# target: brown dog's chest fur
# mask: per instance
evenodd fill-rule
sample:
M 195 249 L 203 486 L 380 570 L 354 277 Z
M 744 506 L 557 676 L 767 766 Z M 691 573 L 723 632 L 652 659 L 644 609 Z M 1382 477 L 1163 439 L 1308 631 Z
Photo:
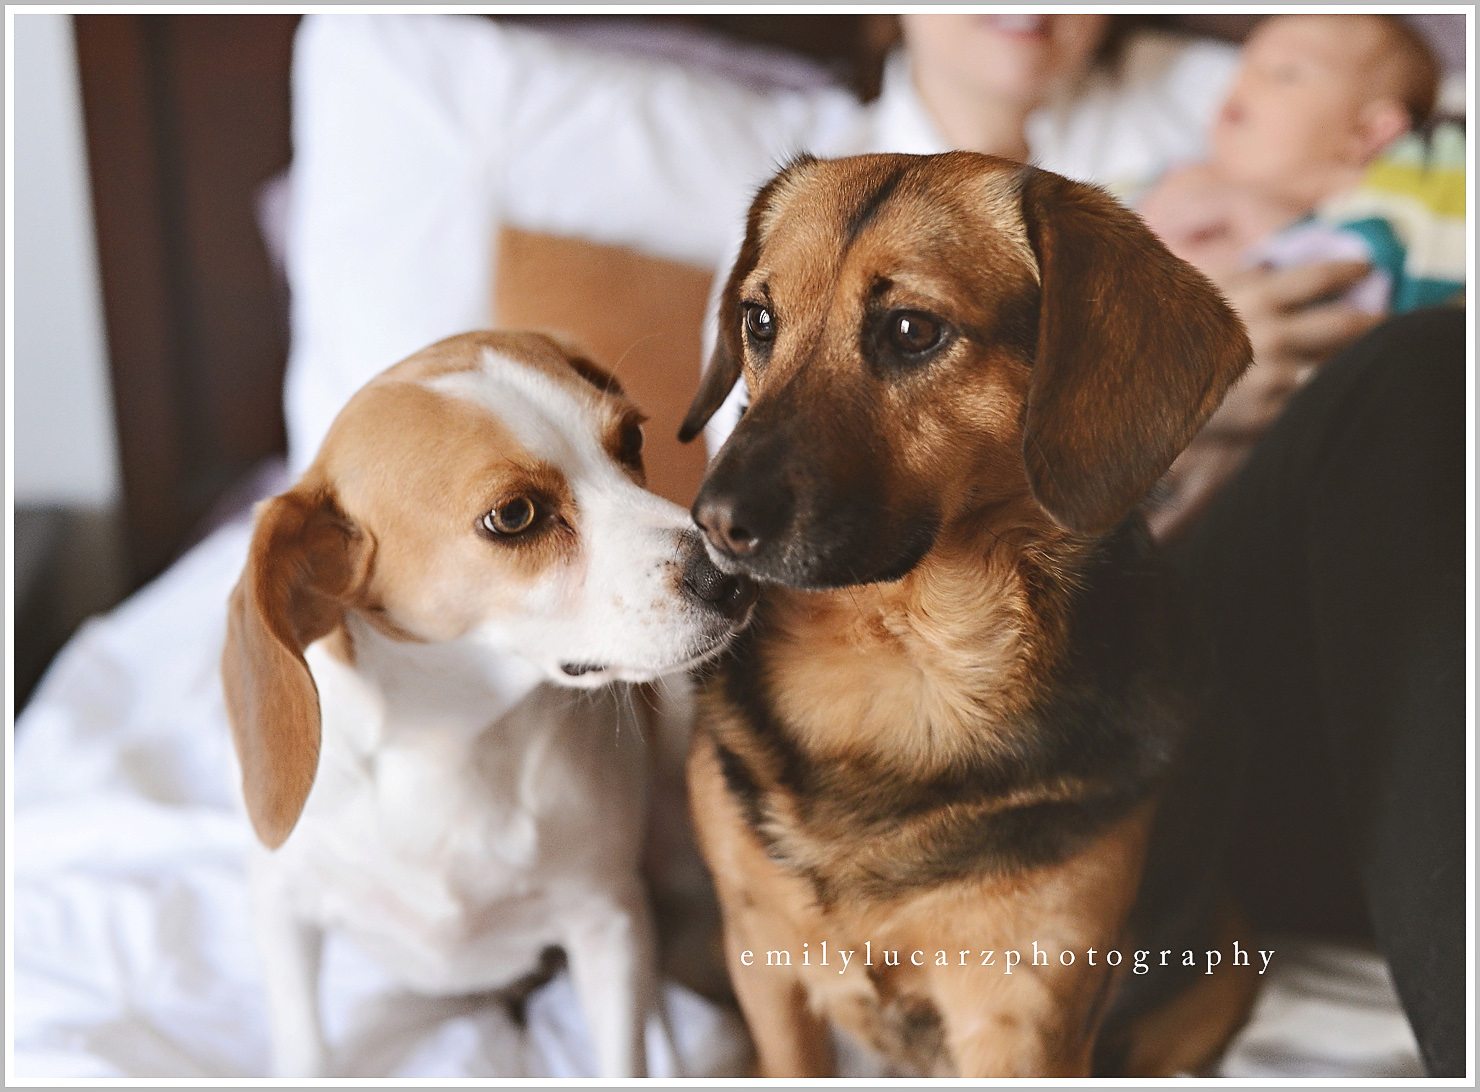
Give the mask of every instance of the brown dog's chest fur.
M 1009 876 L 969 877 L 938 886 L 913 889 L 888 899 L 819 901 L 810 881 L 768 854 L 730 793 L 712 739 L 699 737 L 690 759 L 690 789 L 707 804 L 696 816 L 697 830 L 726 904 L 728 957 L 737 989 L 799 986 L 807 1012 L 834 1022 L 883 1055 L 921 1075 L 952 1076 L 963 1072 L 1036 1073 L 1088 1069 L 1090 1059 L 1058 1056 L 1049 1042 L 1029 1058 L 1016 1051 L 1017 1033 L 996 1041 L 1002 1051 L 994 1058 L 965 1054 L 977 1047 L 954 1043 L 940 1016 L 942 1010 L 969 1011 L 1005 1031 L 1068 1021 L 1077 1027 L 1095 1023 L 1103 1011 L 1112 983 L 1106 968 L 1082 967 L 1051 983 L 1034 982 L 1030 970 L 1001 975 L 1005 950 L 1036 939 L 1045 951 L 1082 950 L 1105 941 L 1101 920 L 1123 920 L 1135 896 L 1149 813 L 1144 807 L 1114 824 L 1096 840 L 1093 849 L 1055 867 Z M 824 1074 L 831 1068 L 820 1054 L 782 1067 L 796 1075 Z M 767 967 L 768 952 L 789 952 L 791 969 Z M 965 966 L 936 967 L 941 950 L 955 962 L 965 952 Z M 981 968 L 982 951 L 994 952 L 995 968 Z M 840 948 L 854 952 L 847 970 L 840 969 Z M 828 967 L 819 963 L 822 940 L 831 951 Z M 736 969 L 742 950 L 751 952 L 750 964 Z M 922 952 L 923 967 L 912 963 L 913 952 Z M 800 966 L 805 943 L 810 966 Z M 1086 899 L 1097 907 L 1094 914 L 1085 913 Z
M 1105 570 L 1106 551 L 1065 539 L 1047 546 L 1041 538 L 1032 550 L 997 540 L 989 547 L 977 540 L 942 543 L 911 575 L 896 584 L 823 593 L 775 592 L 719 678 L 707 688 L 705 718 L 727 786 L 770 854 L 810 879 L 820 899 L 880 895 L 980 872 L 1003 875 L 1056 860 L 1145 794 L 1168 749 L 1171 723 L 1127 724 L 1127 703 L 1155 704 L 1133 678 L 1103 679 L 1081 669 L 1103 636 L 1079 600 L 1077 584 L 1086 571 Z M 1109 553 L 1137 550 L 1129 531 L 1109 547 Z M 1134 645 L 1134 616 L 1121 636 Z
M 1131 527 L 1099 546 L 1035 535 L 1033 548 L 996 538 L 941 543 L 915 571 L 896 584 L 824 593 L 777 591 L 722 672 L 708 683 L 690 773 L 700 835 L 730 916 L 731 940 L 755 951 L 842 948 L 960 953 L 1040 946 L 1055 951 L 1118 943 L 1139 883 L 1155 781 L 1171 750 L 1172 717 L 1158 716 L 1153 688 L 1092 665 L 1107 635 L 1101 613 L 1120 613 L 1125 558 L 1140 551 L 1137 531 Z M 970 1010 L 1056 1027 L 1066 1019 L 1096 1021 L 1112 985 L 1104 969 L 1057 970 L 1052 985 L 981 969 L 977 958 L 947 969 L 900 967 L 796 970 L 809 1003 L 880 1049 L 927 1072 L 982 1071 L 964 1060 L 937 1019 L 943 997 L 967 990 Z M 998 1060 L 1008 1068 L 1060 1065 L 1061 1049 Z M 1119 637 L 1134 645 L 1134 614 Z M 751 967 L 745 976 L 785 973 Z

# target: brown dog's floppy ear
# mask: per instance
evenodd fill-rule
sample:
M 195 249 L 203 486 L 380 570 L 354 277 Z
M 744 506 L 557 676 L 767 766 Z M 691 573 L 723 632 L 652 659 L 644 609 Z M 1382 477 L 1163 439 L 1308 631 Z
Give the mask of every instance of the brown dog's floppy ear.
M 1039 503 L 1062 527 L 1094 535 L 1110 529 L 1144 497 L 1221 401 L 1226 390 L 1251 362 L 1251 348 L 1242 324 L 1209 281 L 1189 265 L 1169 253 L 1139 218 L 1103 191 L 1028 167 L 1022 181 L 1022 206 L 1029 242 L 1039 262 L 1041 285 L 1037 349 L 1026 407 L 1023 446 L 1030 484 Z
M 757 262 L 758 244 L 755 239 L 758 218 L 755 210 L 768 191 L 763 189 L 753 205 L 745 239 L 719 298 L 715 344 L 698 390 L 682 422 L 678 435 L 680 442 L 687 443 L 697 435 L 724 403 L 740 377 L 742 366 L 739 320 L 739 286 Z
M 735 313 L 738 305 L 728 284 L 721 298 L 720 309 L 721 322 L 709 363 L 701 379 L 700 386 L 681 424 L 678 436 L 680 442 L 687 443 L 695 438 L 724 403 L 740 377 L 741 361 L 736 323 L 723 321 Z
M 298 489 L 264 503 L 259 510 L 246 566 L 230 598 L 222 674 L 234 742 L 242 768 L 244 796 L 249 816 L 259 839 L 271 849 L 281 845 L 296 824 L 305 804 L 317 770 L 321 723 L 317 689 L 304 659 L 304 650 L 339 624 L 346 603 L 363 584 L 373 550 L 368 538 L 342 515 L 328 492 Z
M 678 437 L 681 442 L 688 443 L 699 433 L 723 404 L 741 375 L 743 354 L 740 342 L 739 300 L 740 286 L 757 264 L 764 226 L 774 198 L 784 183 L 818 162 L 813 156 L 803 154 L 793 158 L 757 192 L 748 212 L 745 237 L 719 299 L 716 342 L 699 388 L 681 425 Z

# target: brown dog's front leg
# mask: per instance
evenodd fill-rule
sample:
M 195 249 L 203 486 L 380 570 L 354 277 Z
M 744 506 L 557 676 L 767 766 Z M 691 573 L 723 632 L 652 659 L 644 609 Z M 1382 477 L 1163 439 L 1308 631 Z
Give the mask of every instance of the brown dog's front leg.
M 743 966 L 738 955 L 743 951 L 756 951 L 731 930 L 727 930 L 727 957 L 732 982 L 757 1052 L 757 1076 L 771 1078 L 831 1077 L 836 1075 L 836 1063 L 826 1022 L 810 1009 L 802 983 L 786 970 L 758 965 Z
M 688 760 L 688 785 L 696 835 L 712 875 L 725 921 L 725 956 L 730 978 L 757 1051 L 760 1075 L 768 1077 L 825 1077 L 835 1075 L 836 1067 L 826 1021 L 811 1010 L 804 986 L 790 965 L 789 953 L 784 967 L 774 964 L 769 954 L 798 948 L 797 928 L 777 906 L 804 907 L 810 905 L 810 894 L 798 878 L 781 872 L 760 845 L 725 782 L 712 737 L 696 731 Z
M 1093 1049 L 1103 1014 L 1103 1001 L 1113 983 L 1113 972 L 1108 968 L 1089 974 L 1053 970 L 1020 970 L 1010 979 L 1003 978 L 986 990 L 968 974 L 943 972 L 932 986 L 943 1022 L 946 1040 L 958 1077 L 1091 1077 Z

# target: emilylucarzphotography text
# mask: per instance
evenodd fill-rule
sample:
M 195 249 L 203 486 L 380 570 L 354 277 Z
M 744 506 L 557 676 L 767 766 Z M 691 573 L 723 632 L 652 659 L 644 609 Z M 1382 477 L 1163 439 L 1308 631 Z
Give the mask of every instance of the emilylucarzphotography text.
M 840 975 L 877 966 L 954 967 L 983 969 L 1009 975 L 1022 967 L 1071 966 L 1080 961 L 1090 966 L 1127 967 L 1132 974 L 1143 975 L 1160 968 L 1195 968 L 1209 976 L 1222 967 L 1252 968 L 1261 976 L 1266 972 L 1275 953 L 1271 950 L 1246 947 L 1235 940 L 1230 949 L 1137 949 L 1126 951 L 1114 948 L 1050 949 L 1033 940 L 1028 948 L 905 949 L 866 942 L 860 947 L 838 947 L 824 940 L 815 945 L 805 941 L 799 949 L 741 950 L 737 955 L 742 966 L 786 967 L 817 967 L 833 969 Z

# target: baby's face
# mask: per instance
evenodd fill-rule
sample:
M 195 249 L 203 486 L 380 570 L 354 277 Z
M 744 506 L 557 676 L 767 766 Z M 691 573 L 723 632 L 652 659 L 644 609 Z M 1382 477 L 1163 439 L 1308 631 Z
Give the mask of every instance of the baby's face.
M 1317 172 L 1364 163 L 1371 153 L 1366 127 L 1369 112 L 1378 101 L 1391 103 L 1389 37 L 1380 21 L 1373 16 L 1312 14 L 1271 17 L 1260 24 L 1247 42 L 1232 89 L 1213 127 L 1212 160 L 1227 176 L 1249 184 L 1278 186 Z

